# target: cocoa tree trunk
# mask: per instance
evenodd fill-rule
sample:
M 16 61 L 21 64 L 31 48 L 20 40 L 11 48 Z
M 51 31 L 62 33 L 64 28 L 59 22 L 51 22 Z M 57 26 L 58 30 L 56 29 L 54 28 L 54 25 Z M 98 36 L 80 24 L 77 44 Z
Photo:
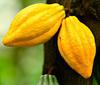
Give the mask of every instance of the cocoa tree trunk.
M 67 65 L 67 64 L 61 56 L 58 50 L 57 42 L 57 38 L 58 34 L 57 32 L 56 34 L 51 40 L 44 44 L 45 59 L 44 60 L 43 74 L 54 74 L 57 78 L 60 85 L 92 85 L 93 74 L 89 79 L 85 79 L 78 74 Z M 74 14 L 79 17 L 82 22 L 86 22 L 84 23 L 87 24 L 91 29 L 97 40 L 98 37 L 98 34 L 96 37 L 96 32 L 98 32 L 100 33 L 100 29 L 99 31 L 96 30 L 98 30 L 97 27 L 94 31 L 92 27 L 93 25 L 91 26 L 92 23 L 90 22 L 88 24 L 87 15 L 89 15 L 88 12 L 85 11 L 88 11 L 88 8 L 91 9 L 89 8 L 91 4 L 91 0 L 75 0 L 77 1 L 76 4 L 77 5 L 76 9 L 72 9 L 73 12 L 70 14 Z M 72 6 L 73 7 L 75 6 L 69 1 L 71 0 L 47 0 L 47 3 L 54 3 L 56 2 L 60 4 L 64 5 L 66 11 L 66 15 L 69 15 L 68 11 L 69 12 Z M 99 42 L 97 41 L 96 42 L 98 45 L 99 47 Z M 86 18 L 81 17 L 83 16 Z M 84 6 L 84 7 L 81 6 L 85 5 Z M 90 21 L 92 20 L 88 20 Z M 86 3 L 88 4 L 85 4 Z M 100 28 L 100 25 L 99 26 Z

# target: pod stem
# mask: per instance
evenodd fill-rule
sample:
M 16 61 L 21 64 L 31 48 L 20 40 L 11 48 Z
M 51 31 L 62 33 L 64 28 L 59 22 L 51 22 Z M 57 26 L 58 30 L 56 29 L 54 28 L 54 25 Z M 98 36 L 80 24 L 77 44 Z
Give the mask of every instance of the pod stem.
M 71 10 L 71 0 L 47 0 L 47 3 L 50 4 L 54 3 L 58 3 L 62 5 L 63 5 L 65 10 L 66 16 L 67 18 L 70 14 Z

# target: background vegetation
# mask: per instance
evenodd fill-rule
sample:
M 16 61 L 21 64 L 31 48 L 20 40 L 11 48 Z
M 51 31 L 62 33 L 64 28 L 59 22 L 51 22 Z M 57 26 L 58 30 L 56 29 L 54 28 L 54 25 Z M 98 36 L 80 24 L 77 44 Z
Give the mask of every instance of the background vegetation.
M 41 2 L 45 2 L 42 0 L 18 0 L 20 1 L 16 0 L 4 0 L 0 1 L 0 12 L 1 10 L 0 17 L 0 85 L 36 85 L 36 83 L 38 80 L 40 76 L 42 71 L 43 61 L 43 45 L 41 45 L 34 47 L 22 48 L 6 47 L 3 45 L 2 44 L 2 39 L 5 34 L 9 28 L 10 23 L 12 20 L 14 16 L 18 11 L 24 7 L 34 3 Z

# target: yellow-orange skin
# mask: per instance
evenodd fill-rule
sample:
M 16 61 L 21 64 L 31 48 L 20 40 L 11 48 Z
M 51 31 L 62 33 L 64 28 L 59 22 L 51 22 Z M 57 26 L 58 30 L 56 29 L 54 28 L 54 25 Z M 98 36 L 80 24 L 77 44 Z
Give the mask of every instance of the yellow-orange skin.
M 96 49 L 95 40 L 93 35 L 89 28 L 78 20 L 75 16 L 69 16 L 69 17 L 63 20 L 59 35 L 58 36 L 58 47 L 61 54 L 64 59 L 70 67 L 78 73 L 85 78 L 89 78 L 91 76 L 92 72 L 93 65 L 94 59 L 96 53 Z
M 64 8 L 63 6 L 56 3 L 52 4 L 49 4 L 39 3 L 37 4 L 31 5 L 21 10 L 14 18 L 14 19 L 11 24 L 10 29 L 9 29 L 7 34 L 6 35 L 3 40 L 3 43 L 7 46 L 32 46 L 43 43 L 49 40 L 57 31 L 58 30 L 62 20 L 65 16 Z
M 93 35 L 89 28 L 82 23 L 74 16 L 69 16 L 68 18 L 64 19 L 65 16 L 64 7 L 56 3 L 52 4 L 44 4 L 40 3 L 38 4 L 32 5 L 23 9 L 17 14 L 11 24 L 10 28 L 7 33 L 3 40 L 3 43 L 7 46 L 33 46 L 39 44 L 44 43 L 50 39 L 58 30 L 61 23 L 62 22 L 62 26 L 60 30 L 60 32 L 58 36 L 58 47 L 61 54 L 64 59 L 72 69 L 73 69 L 78 73 L 85 78 L 89 78 L 91 76 L 93 65 L 96 49 L 95 40 Z M 61 21 L 63 20 L 63 22 Z

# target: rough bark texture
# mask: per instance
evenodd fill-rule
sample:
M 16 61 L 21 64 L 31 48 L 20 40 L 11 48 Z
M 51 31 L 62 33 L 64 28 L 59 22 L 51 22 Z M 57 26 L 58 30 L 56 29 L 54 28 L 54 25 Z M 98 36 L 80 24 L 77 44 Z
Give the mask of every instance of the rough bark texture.
M 69 67 L 65 62 L 61 56 L 58 50 L 57 41 L 58 32 L 53 38 L 44 45 L 45 57 L 44 63 L 43 74 L 54 74 L 57 78 L 60 85 L 92 85 L 92 80 L 93 74 L 90 79 L 85 79 L 78 74 Z M 96 39 L 97 48 L 99 49 L 100 41 L 100 29 L 97 28 L 100 27 L 100 26 L 99 22 L 100 24 L 99 18 L 95 12 L 95 9 L 90 6 L 92 6 L 91 2 L 92 4 L 91 0 L 75 0 L 77 1 L 72 3 L 71 2 L 71 7 L 72 9 L 71 14 L 74 15 L 75 15 L 83 22 L 88 26 L 89 26 L 94 35 Z M 67 2 L 67 0 L 47 0 L 47 3 L 52 3 L 56 2 L 64 5 L 66 12 L 67 16 L 68 8 L 70 11 L 70 2 Z M 76 6 L 75 4 L 76 3 Z M 85 4 L 86 3 L 88 4 Z M 87 12 L 88 11 L 90 12 Z

